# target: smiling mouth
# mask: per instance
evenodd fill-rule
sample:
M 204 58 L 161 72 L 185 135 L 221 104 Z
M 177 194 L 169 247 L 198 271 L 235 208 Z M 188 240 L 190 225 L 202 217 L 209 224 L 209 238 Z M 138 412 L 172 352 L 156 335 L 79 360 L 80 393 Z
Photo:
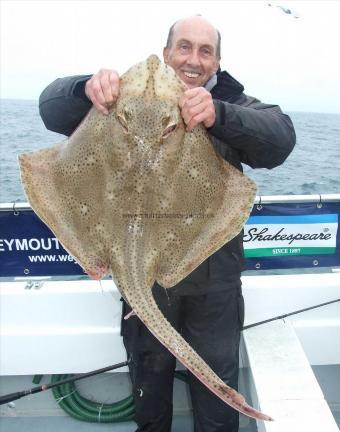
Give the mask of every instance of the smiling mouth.
M 183 73 L 186 77 L 191 78 L 198 78 L 201 74 L 199 73 L 184 71 L 183 72 Z

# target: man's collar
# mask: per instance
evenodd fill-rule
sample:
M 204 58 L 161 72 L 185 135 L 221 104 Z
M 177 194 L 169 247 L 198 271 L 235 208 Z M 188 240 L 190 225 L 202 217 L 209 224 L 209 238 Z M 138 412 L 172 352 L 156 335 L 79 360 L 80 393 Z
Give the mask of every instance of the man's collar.
M 217 76 L 215 72 L 209 79 L 204 86 L 206 90 L 211 91 L 213 87 L 217 84 Z
M 206 89 L 211 92 L 213 98 L 222 100 L 227 101 L 230 99 L 243 93 L 244 89 L 243 85 L 240 83 L 227 72 L 218 70 L 216 74 L 212 75 L 205 85 Z

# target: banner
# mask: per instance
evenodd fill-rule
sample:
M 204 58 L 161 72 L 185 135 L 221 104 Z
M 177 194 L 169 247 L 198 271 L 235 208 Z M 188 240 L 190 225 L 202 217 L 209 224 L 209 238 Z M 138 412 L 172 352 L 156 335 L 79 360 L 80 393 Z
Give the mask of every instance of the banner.
M 38 218 L 32 210 L 19 211 L 0 211 L 0 277 L 19 276 L 70 276 L 85 275 L 82 269 L 75 261 L 73 257 L 68 254 L 46 225 Z
M 306 255 L 335 254 L 336 250 L 336 235 L 338 227 L 338 214 L 328 214 L 329 215 L 283 216 L 256 216 L 250 217 L 247 223 L 246 230 L 244 237 L 245 257 L 253 257 L 295 255 Z
M 296 202 L 281 204 L 276 203 L 255 205 L 244 229 L 244 249 L 247 262 L 247 269 L 252 270 L 340 266 L 340 234 L 339 230 L 340 210 L 340 200 L 336 202 L 312 203 Z M 32 210 L 15 211 L 11 210 L 1 210 L 0 215 L 0 277 L 35 276 L 80 276 L 85 274 L 74 258 L 67 253 L 54 235 Z
M 296 268 L 325 267 L 340 266 L 340 235 L 338 227 L 340 216 L 340 202 L 306 203 L 291 202 L 283 204 L 272 203 L 254 206 L 252 213 L 245 226 L 244 233 L 244 248 L 248 269 L 273 269 Z

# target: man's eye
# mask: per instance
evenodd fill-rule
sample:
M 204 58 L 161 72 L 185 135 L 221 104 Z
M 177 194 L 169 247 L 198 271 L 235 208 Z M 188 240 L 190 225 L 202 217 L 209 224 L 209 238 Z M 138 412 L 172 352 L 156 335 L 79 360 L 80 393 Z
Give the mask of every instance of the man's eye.
M 203 55 L 207 56 L 211 55 L 211 50 L 207 48 L 203 48 L 201 51 Z
M 180 49 L 183 51 L 187 51 L 189 49 L 189 45 L 188 45 L 182 44 L 184 45 L 180 45 Z

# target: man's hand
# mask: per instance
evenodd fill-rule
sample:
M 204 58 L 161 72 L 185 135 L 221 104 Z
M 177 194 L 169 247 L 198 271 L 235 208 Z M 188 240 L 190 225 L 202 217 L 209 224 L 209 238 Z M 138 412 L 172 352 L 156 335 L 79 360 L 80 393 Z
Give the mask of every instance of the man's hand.
M 215 109 L 211 95 L 205 88 L 201 87 L 197 87 L 185 91 L 179 101 L 179 105 L 181 109 L 181 114 L 187 127 L 187 131 L 192 131 L 197 124 L 203 123 L 205 127 L 209 128 L 214 124 L 216 117 Z
M 114 70 L 104 69 L 100 69 L 99 72 L 94 75 L 86 82 L 85 89 L 85 93 L 88 98 L 93 104 L 97 110 L 104 114 L 108 114 L 108 108 L 117 100 L 119 93 L 119 77 L 118 73 Z

